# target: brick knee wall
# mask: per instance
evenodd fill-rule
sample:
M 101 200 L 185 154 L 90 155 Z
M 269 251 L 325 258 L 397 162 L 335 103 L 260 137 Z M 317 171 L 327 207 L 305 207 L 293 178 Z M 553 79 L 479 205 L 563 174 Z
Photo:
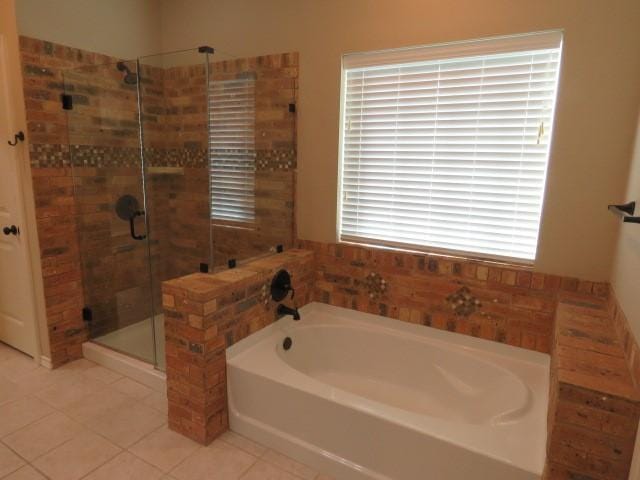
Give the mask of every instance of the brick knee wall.
M 214 274 L 195 274 L 163 283 L 163 303 L 165 314 L 167 391 L 169 406 L 169 428 L 206 445 L 228 428 L 225 350 L 236 342 L 272 323 L 277 318 L 275 310 L 278 305 L 270 299 L 270 283 L 276 272 L 283 268 L 291 272 L 297 306 L 301 307 L 310 301 L 312 284 L 314 279 L 313 252 L 292 250 L 248 263 L 237 268 Z

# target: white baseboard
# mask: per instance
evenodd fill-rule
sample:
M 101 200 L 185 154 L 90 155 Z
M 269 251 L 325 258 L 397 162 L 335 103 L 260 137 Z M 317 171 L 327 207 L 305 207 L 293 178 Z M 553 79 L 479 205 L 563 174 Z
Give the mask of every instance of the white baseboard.
M 48 369 L 52 369 L 53 367 L 51 360 L 49 357 L 42 355 L 40 357 L 40 365 Z

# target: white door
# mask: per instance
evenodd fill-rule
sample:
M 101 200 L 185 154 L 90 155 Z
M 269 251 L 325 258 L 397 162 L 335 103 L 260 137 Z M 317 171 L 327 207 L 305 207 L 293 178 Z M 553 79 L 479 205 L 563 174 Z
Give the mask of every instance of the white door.
M 20 149 L 26 148 L 24 142 L 20 142 L 14 147 L 8 145 L 8 141 L 13 140 L 18 127 L 14 124 L 10 98 L 6 42 L 4 36 L 0 33 L 0 340 L 32 356 L 36 355 L 35 311 L 33 300 L 32 283 L 28 249 L 24 236 L 24 212 L 21 186 L 22 182 L 19 173 L 19 161 L 26 161 L 27 155 L 20 155 Z

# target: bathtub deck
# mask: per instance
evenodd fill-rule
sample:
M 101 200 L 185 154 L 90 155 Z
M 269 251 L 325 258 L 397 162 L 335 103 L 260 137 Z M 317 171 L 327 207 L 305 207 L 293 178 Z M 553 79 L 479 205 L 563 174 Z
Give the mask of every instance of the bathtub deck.
M 627 477 L 633 453 L 636 431 L 640 417 L 640 393 L 634 383 L 626 362 L 624 349 L 619 340 L 605 306 L 592 305 L 588 306 L 574 302 L 560 304 L 557 310 L 554 349 L 552 357 L 552 379 L 550 391 L 550 435 L 548 441 L 547 468 L 545 479 L 551 480 L 578 477 L 618 480 Z

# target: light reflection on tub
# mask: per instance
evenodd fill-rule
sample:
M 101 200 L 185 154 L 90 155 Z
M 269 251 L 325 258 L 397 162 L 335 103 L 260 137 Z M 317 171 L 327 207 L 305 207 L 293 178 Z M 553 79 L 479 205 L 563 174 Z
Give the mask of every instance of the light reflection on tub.
M 433 416 L 452 421 L 475 424 L 498 423 L 515 420 L 531 409 L 531 391 L 517 375 L 495 363 L 489 362 L 461 350 L 455 351 L 408 336 L 351 325 L 308 326 L 303 323 L 289 335 L 293 342 L 293 347 L 287 351 L 280 347 L 276 349 L 281 359 L 291 367 L 321 382 L 382 403 L 418 414 Z M 383 354 L 391 338 L 396 342 L 393 362 Z

